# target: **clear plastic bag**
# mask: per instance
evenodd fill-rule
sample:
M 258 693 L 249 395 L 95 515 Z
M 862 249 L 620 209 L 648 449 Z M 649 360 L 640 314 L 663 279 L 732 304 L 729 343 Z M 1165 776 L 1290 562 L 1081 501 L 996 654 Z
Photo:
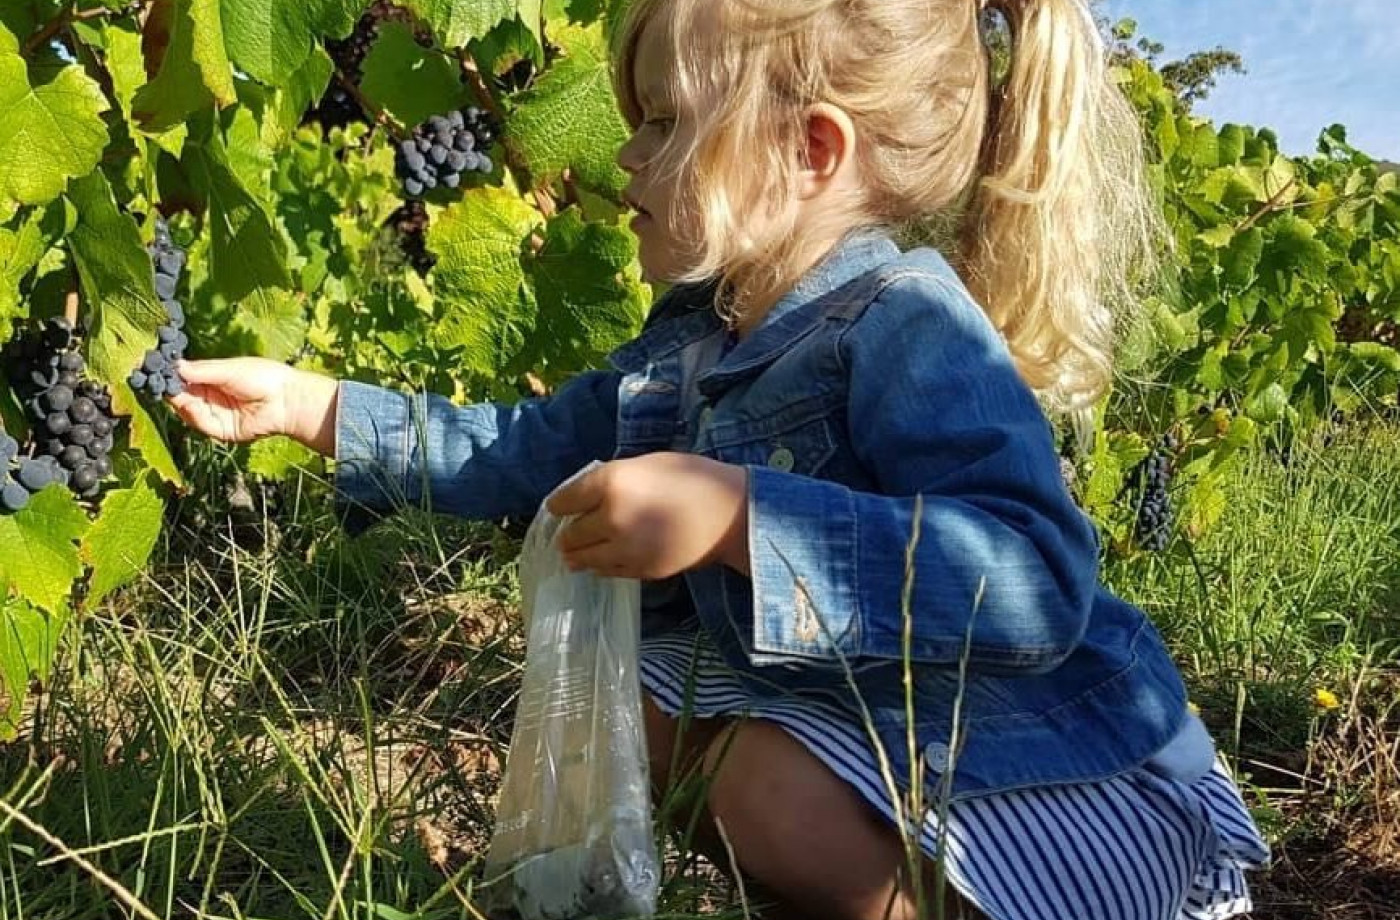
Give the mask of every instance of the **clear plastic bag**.
M 637 667 L 641 594 L 638 581 L 571 572 L 563 563 L 554 541 L 563 522 L 541 508 L 527 532 L 520 564 L 523 611 L 528 632 L 525 671 L 486 867 L 486 908 L 496 916 L 515 916 L 529 920 L 564 920 L 650 916 L 654 912 L 661 871 L 653 834 L 648 769 Z

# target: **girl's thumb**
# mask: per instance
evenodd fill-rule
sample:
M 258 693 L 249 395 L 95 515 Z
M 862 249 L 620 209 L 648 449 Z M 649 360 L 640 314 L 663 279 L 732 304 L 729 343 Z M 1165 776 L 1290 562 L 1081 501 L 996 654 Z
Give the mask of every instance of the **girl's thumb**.
M 239 377 L 237 367 L 238 359 L 209 359 L 196 361 L 180 360 L 175 368 L 180 377 L 187 383 L 219 385 Z

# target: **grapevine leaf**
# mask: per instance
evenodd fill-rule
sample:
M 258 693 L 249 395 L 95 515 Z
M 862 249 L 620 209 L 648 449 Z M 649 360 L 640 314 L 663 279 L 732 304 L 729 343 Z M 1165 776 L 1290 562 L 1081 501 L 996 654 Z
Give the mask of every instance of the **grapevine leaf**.
M 0 324 L 7 326 L 9 321 L 20 312 L 21 303 L 19 285 L 24 276 L 37 265 L 47 248 L 47 241 L 41 227 L 43 211 L 36 211 L 15 230 L 0 227 Z
M 133 123 L 138 119 L 132 106 L 136 95 L 146 83 L 147 78 L 142 49 L 142 35 L 133 28 L 121 22 L 103 23 L 100 32 L 101 45 L 104 50 L 107 70 L 111 77 L 115 96 L 120 108 Z M 185 125 L 180 121 L 165 131 L 153 134 L 155 142 L 174 156 L 178 156 L 187 133 Z
M 58 641 L 70 617 L 66 606 L 47 614 L 31 605 L 22 597 L 7 596 L 10 591 L 0 582 L 0 696 L 6 704 L 0 711 L 0 741 L 12 740 L 17 732 L 30 679 L 35 678 L 47 682 Z
M 313 39 L 318 34 L 341 34 L 348 32 L 364 5 L 364 0 L 239 0 L 210 0 L 221 3 L 228 53 L 244 71 L 265 84 L 276 87 L 284 86 L 304 64 L 312 49 Z
M 291 280 L 285 262 L 285 244 L 262 205 L 239 181 L 231 169 L 222 139 L 215 128 L 204 143 L 187 145 L 184 161 L 195 182 L 208 196 L 211 233 L 210 276 L 217 291 L 230 301 L 236 302 L 250 296 L 270 300 L 272 288 L 290 288 Z M 277 312 L 274 304 L 266 303 L 255 307 L 256 311 L 268 314 Z
M 293 470 L 300 468 L 314 468 L 318 461 L 317 455 L 293 439 L 282 436 L 259 439 L 249 447 L 248 471 L 254 475 L 269 479 L 280 480 L 287 478 Z
M 407 0 L 405 5 L 414 12 L 431 28 L 441 45 L 448 48 L 463 48 L 469 41 L 485 36 L 495 25 L 516 14 L 539 36 L 542 0 Z
M 124 379 L 154 342 L 154 332 L 166 315 L 154 291 L 152 269 L 134 219 L 120 212 L 104 174 L 99 171 L 71 183 L 68 198 L 77 210 L 77 224 L 67 239 L 78 273 L 92 331 L 88 359 L 96 379 L 112 384 Z
M 225 50 L 224 18 L 217 0 L 157 0 L 147 23 L 147 70 L 156 72 L 152 80 L 138 91 L 132 101 L 132 116 L 145 131 L 158 134 L 173 128 L 193 114 L 213 103 L 221 107 L 232 104 L 236 98 L 231 66 Z M 152 31 L 161 27 L 167 30 L 167 41 L 153 40 Z M 159 64 L 151 60 L 151 54 L 159 54 Z
M 564 54 L 531 88 L 518 95 L 518 108 L 505 127 L 505 142 L 528 169 L 536 186 L 547 186 L 569 168 L 582 186 L 616 196 L 626 186 L 627 178 L 615 161 L 616 154 L 630 132 L 615 103 L 606 48 L 601 25 L 585 28 L 568 25 L 550 37 L 564 49 Z
M 1220 165 L 1236 165 L 1244 156 L 1246 135 L 1244 128 L 1236 124 L 1227 124 L 1220 129 L 1218 141 L 1218 152 Z
M 607 10 L 607 0 L 544 0 L 544 18 L 549 22 L 565 20 L 586 25 L 599 20 Z
M 62 608 L 74 582 L 81 573 L 77 542 L 88 526 L 88 519 L 69 491 L 61 485 L 52 484 L 33 496 L 26 508 L 16 513 L 0 517 L 0 545 L 6 549 L 0 556 L 0 582 L 8 582 L 33 604 L 43 610 L 54 611 Z
M 1285 272 L 1313 281 L 1323 281 L 1327 280 L 1328 258 L 1329 254 L 1326 245 L 1318 239 L 1316 227 L 1304 219 L 1290 215 L 1283 215 L 1270 223 L 1270 244 L 1264 257 L 1262 271 Z
M 1225 252 L 1221 255 L 1222 283 L 1232 288 L 1246 288 L 1253 282 L 1264 248 L 1264 233 L 1259 227 L 1253 227 L 1234 236 Z
M 293 135 L 304 114 L 324 93 L 334 71 L 333 62 L 323 48 L 317 45 L 304 63 L 285 84 L 274 92 L 270 103 L 263 115 L 261 143 L 265 149 L 281 148 Z
M 160 531 L 165 506 L 147 475 L 137 479 L 131 488 L 111 491 L 104 497 L 99 515 L 86 534 L 80 546 L 80 557 L 93 568 L 85 603 L 89 608 L 94 607 L 111 591 L 131 581 L 147 563 Z
M 288 291 L 272 290 L 265 296 L 248 299 L 241 304 L 235 316 L 234 324 L 254 336 L 257 354 L 274 360 L 283 361 L 293 356 L 304 344 L 307 332 L 307 321 L 304 315 L 303 298 Z
M 493 377 L 521 347 L 534 321 L 520 258 L 523 243 L 539 214 L 519 197 L 501 188 L 484 187 L 472 190 L 433 219 L 428 230 L 428 247 L 440 257 L 433 274 L 440 316 L 434 337 L 442 347 L 463 349 L 462 362 L 468 370 Z
M 139 402 L 126 382 L 122 382 L 113 388 L 114 406 L 119 413 L 130 414 L 128 438 L 130 447 L 141 454 L 150 468 L 165 480 L 178 488 L 183 488 L 185 482 L 155 422 Z
M 539 311 L 537 334 L 546 338 L 549 353 L 561 355 L 576 366 L 591 366 L 637 332 L 644 317 L 647 298 L 636 266 L 637 244 L 635 236 L 616 223 L 585 223 L 578 209 L 570 208 L 557 215 L 546 227 L 544 246 L 530 265 Z
M 432 115 L 464 107 L 470 98 L 458 75 L 457 68 L 442 54 L 424 48 L 415 41 L 411 29 L 401 23 L 386 23 L 380 27 L 380 36 L 364 60 L 361 90 L 370 101 L 382 107 L 405 125 L 416 125 Z
M 14 35 L 0 27 L 0 200 L 9 199 L 22 204 L 43 204 L 59 195 L 70 177 L 84 175 L 96 167 L 108 140 L 108 131 L 100 116 L 109 107 L 99 85 L 76 65 L 27 67 Z

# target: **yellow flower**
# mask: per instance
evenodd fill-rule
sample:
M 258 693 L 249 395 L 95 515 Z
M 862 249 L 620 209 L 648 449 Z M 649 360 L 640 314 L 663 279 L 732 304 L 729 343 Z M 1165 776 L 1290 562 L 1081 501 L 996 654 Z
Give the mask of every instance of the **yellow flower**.
M 1326 710 L 1332 710 L 1337 709 L 1340 705 L 1339 699 L 1333 692 L 1325 688 L 1319 688 L 1315 690 L 1314 701 L 1317 706 Z

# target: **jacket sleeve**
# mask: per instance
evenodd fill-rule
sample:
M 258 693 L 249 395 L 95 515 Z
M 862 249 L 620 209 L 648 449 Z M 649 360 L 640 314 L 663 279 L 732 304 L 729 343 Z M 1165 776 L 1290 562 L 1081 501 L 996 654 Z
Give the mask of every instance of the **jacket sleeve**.
M 524 400 L 514 405 L 484 403 L 460 407 L 440 395 L 409 394 L 349 381 L 341 382 L 337 401 L 335 490 L 347 529 L 358 532 L 383 513 L 405 505 L 471 518 L 530 517 L 553 488 L 592 460 L 608 460 L 616 450 L 618 373 L 614 371 L 588 371 L 575 377 L 549 397 Z
M 759 467 L 750 467 L 750 548 L 756 661 L 790 655 L 816 659 L 901 658 L 906 652 L 904 592 L 910 586 L 908 655 L 916 662 L 954 666 L 967 646 L 970 667 L 992 671 L 1034 673 L 1052 670 L 1081 640 L 1098 587 L 1098 541 L 1092 522 L 1077 508 L 1062 481 L 1048 420 L 1015 369 L 1003 340 L 964 290 L 933 276 L 920 275 L 892 284 L 847 331 L 840 351 L 848 363 L 850 384 L 847 422 L 856 457 L 877 484 L 874 492 L 856 491 L 836 483 Z

